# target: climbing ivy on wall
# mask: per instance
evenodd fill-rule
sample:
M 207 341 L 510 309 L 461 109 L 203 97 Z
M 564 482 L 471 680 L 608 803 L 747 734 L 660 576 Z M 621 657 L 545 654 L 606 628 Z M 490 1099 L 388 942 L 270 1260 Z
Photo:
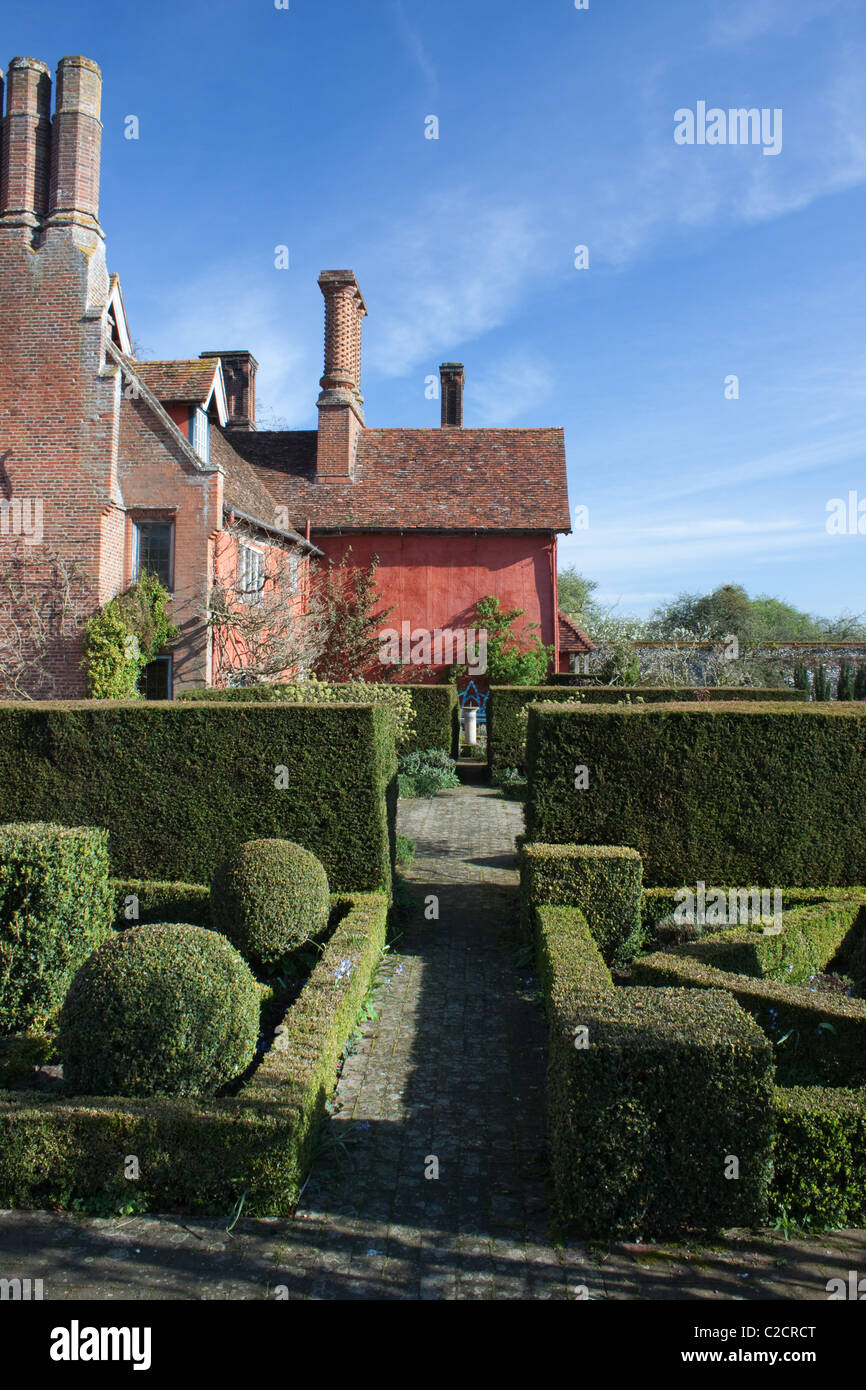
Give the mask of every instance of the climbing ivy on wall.
M 89 697 L 101 699 L 134 699 L 139 697 L 138 684 L 143 669 L 180 631 L 166 615 L 171 596 L 154 575 L 144 574 L 135 585 L 113 599 L 86 623 L 83 665 L 86 673 Z

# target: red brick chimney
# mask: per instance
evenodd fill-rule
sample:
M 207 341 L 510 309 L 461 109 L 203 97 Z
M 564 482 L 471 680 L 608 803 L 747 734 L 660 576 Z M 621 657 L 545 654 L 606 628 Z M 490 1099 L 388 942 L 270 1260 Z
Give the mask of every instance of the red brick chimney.
M 98 219 L 101 136 L 101 74 L 97 63 L 82 56 L 69 56 L 61 59 L 57 69 L 54 119 L 52 128 L 49 209 L 48 226 L 77 226 L 102 234 Z
M 219 358 L 222 364 L 225 383 L 228 411 L 227 428 L 255 431 L 255 382 L 258 363 L 248 350 L 224 351 L 206 351 L 199 354 L 201 359 Z
M 6 108 L 0 156 L 0 221 L 7 226 L 38 228 L 48 209 L 51 83 L 49 68 L 43 63 L 30 57 L 15 57 L 10 63 L 7 76 Z
M 358 436 L 365 425 L 360 384 L 362 320 L 367 311 L 355 274 L 350 270 L 322 271 L 318 281 L 325 300 L 325 351 L 324 374 L 320 382 L 322 390 L 317 403 L 319 414 L 317 458 L 317 478 L 353 478 Z
M 440 364 L 441 390 L 441 424 L 443 428 L 450 427 L 463 428 L 463 399 L 465 379 L 465 372 L 463 364 L 452 362 Z

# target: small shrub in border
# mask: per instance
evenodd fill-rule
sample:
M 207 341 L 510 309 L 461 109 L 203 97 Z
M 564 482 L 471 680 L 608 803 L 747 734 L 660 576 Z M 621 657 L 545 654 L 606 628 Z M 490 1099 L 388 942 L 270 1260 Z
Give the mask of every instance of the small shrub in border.
M 208 1096 L 241 1074 L 253 1059 L 258 1038 L 261 988 L 237 950 L 220 934 L 190 925 L 154 925 L 134 928 L 105 942 L 78 971 L 62 1008 L 58 1042 L 66 1086 L 85 1094 Z
M 618 969 L 626 968 L 641 944 L 641 858 L 635 850 L 621 847 L 578 845 L 552 845 L 534 843 L 523 845 L 520 858 L 522 921 L 528 925 L 533 907 L 544 904 L 578 906 L 583 911 L 593 936 L 606 962 Z
M 109 885 L 107 833 L 91 828 L 70 828 L 40 823 L 0 826 L 0 1032 L 11 1033 L 45 1025 L 56 1015 L 76 970 L 110 933 L 112 918 L 112 893 Z
M 330 909 L 330 896 L 327 876 L 319 858 L 299 845 L 286 840 L 250 840 L 233 852 L 218 868 L 211 887 L 211 916 L 214 927 L 228 938 L 249 961 L 269 972 L 277 970 L 284 958 L 303 943 L 318 938 L 327 927 Z

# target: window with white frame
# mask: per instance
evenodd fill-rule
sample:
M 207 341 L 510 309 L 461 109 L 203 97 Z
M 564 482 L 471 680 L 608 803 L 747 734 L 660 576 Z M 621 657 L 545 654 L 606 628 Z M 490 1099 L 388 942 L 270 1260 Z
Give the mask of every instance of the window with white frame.
M 247 544 L 240 544 L 238 551 L 238 590 L 247 598 L 254 601 L 262 592 L 265 581 L 265 556 L 263 551 Z
M 191 424 L 191 442 L 194 450 L 203 462 L 209 463 L 209 421 L 206 412 L 196 405 L 193 409 Z

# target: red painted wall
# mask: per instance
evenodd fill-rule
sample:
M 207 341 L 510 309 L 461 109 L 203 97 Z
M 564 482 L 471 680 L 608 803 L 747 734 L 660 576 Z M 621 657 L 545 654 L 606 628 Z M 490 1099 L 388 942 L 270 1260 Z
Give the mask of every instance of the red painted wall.
M 396 605 L 383 626 L 400 630 L 402 621 L 409 621 L 414 629 L 468 628 L 477 601 L 490 594 L 496 595 L 504 608 L 521 608 L 527 610 L 518 624 L 539 623 L 541 641 L 551 645 L 555 642 L 556 537 L 507 533 L 470 535 L 421 533 L 328 535 L 313 532 L 311 539 L 336 564 L 351 547 L 350 562 L 364 568 L 375 554 L 380 558 L 376 579 L 385 606 Z

